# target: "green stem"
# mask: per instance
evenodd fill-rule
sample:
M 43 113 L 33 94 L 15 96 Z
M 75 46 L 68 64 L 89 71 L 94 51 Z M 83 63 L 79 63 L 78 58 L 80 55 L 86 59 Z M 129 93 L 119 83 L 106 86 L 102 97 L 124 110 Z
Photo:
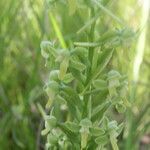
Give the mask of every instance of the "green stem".
M 84 117 L 87 113 L 89 118 L 90 120 L 92 108 L 92 104 L 91 95 L 84 95 L 85 109 L 83 115 Z M 93 47 L 90 47 L 89 50 L 88 58 L 90 62 L 90 65 L 88 69 L 87 70 L 87 77 L 86 84 L 88 84 L 91 74 L 92 67 L 93 53 L 94 53 L 93 49 L 94 51 Z M 96 21 L 94 21 L 91 25 L 91 27 L 89 35 L 89 41 L 92 42 L 94 41 L 94 33 Z M 95 13 L 94 8 L 91 8 L 91 17 L 92 19 L 94 15 L 95 17 Z M 89 90 L 91 90 L 91 87 L 89 87 Z

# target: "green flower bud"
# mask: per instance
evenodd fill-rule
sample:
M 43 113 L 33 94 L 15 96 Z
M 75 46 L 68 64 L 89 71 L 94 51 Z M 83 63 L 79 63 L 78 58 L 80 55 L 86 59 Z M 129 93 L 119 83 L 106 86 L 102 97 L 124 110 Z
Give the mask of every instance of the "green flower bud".
M 117 111 L 120 113 L 124 113 L 126 110 L 126 108 L 124 104 L 122 103 L 117 103 L 116 106 Z
M 46 92 L 49 97 L 49 99 L 46 105 L 46 108 L 49 108 L 51 104 L 55 98 L 58 93 L 59 89 L 59 84 L 55 81 L 51 81 L 47 84 L 46 85 L 44 88 Z
M 121 76 L 117 71 L 113 70 L 111 70 L 108 74 L 109 88 L 116 87 L 118 87 L 120 84 L 119 80 Z
M 117 122 L 116 121 L 112 121 L 108 123 L 108 129 L 112 130 L 113 129 L 118 129 L 117 124 Z
M 63 49 L 62 50 L 58 50 L 57 52 L 57 56 L 55 61 L 61 63 L 65 58 L 69 58 L 70 54 L 71 53 L 67 50 Z
M 124 81 L 123 84 L 123 85 L 120 90 L 119 93 L 119 94 L 121 98 L 125 98 L 127 94 L 128 88 L 128 82 Z
M 51 99 L 53 100 L 54 99 L 56 94 L 57 94 L 59 90 L 59 86 L 57 82 L 55 81 L 51 81 L 45 86 L 45 90 L 50 98 Z
M 69 83 L 73 81 L 74 79 L 73 75 L 71 73 L 67 73 L 64 77 L 63 82 L 65 83 Z
M 119 78 L 118 79 L 121 77 L 120 73 L 114 70 L 112 70 L 108 72 L 108 80 L 113 79 L 117 78 L 115 79 Z
M 79 125 L 81 126 L 80 132 L 81 134 L 81 147 L 84 148 L 85 148 L 87 144 L 88 138 L 90 131 L 89 133 L 89 128 L 92 127 L 92 122 L 87 118 L 86 118 L 82 120 L 81 121 Z
M 82 127 L 80 130 L 81 136 L 81 148 L 84 149 L 86 147 L 88 139 L 89 132 L 89 128 Z
M 50 51 L 53 46 L 53 44 L 49 41 L 42 41 L 40 46 L 41 48 L 41 55 L 46 59 L 48 59 L 50 56 Z
M 54 116 L 46 116 L 45 121 L 46 119 L 47 124 L 49 129 L 53 129 L 55 126 L 56 128 L 57 120 Z
M 79 125 L 82 127 L 84 127 L 88 128 L 92 127 L 92 123 L 88 118 L 86 118 L 82 120 L 81 121 Z
M 58 138 L 51 133 L 49 133 L 47 137 L 48 144 L 49 143 L 52 145 L 56 145 L 58 141 Z
M 61 80 L 63 80 L 66 74 L 69 64 L 69 58 L 66 57 L 62 62 L 60 65 L 60 69 L 59 78 Z
M 118 95 L 117 92 L 116 88 L 114 87 L 109 88 L 111 87 L 108 88 L 110 96 L 111 97 L 116 97 Z
M 51 80 L 58 81 L 59 70 L 53 70 L 50 72 L 49 79 Z

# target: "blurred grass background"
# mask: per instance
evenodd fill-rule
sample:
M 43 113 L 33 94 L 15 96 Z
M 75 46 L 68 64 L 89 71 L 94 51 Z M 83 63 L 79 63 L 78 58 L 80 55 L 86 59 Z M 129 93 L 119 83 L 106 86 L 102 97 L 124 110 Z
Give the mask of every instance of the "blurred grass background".
M 44 66 L 45 63 L 41 56 L 40 47 L 41 40 L 47 40 L 58 41 L 56 34 L 51 22 L 52 16 L 53 15 L 57 21 L 61 31 L 67 44 L 71 47 L 73 41 L 78 41 L 86 39 L 84 33 L 77 36 L 76 38 L 76 33 L 84 24 L 88 19 L 84 10 L 76 12 L 73 16 L 68 15 L 68 6 L 66 0 L 62 0 L 57 4 L 48 4 L 47 1 L 41 0 L 6 0 L 1 0 L 0 3 L 0 66 L 0 141 L 0 150 L 12 150 L 27 149 L 25 150 L 41 149 L 44 138 L 39 136 L 39 131 L 41 127 L 41 117 L 36 106 L 37 102 L 45 105 L 47 98 L 43 91 L 43 87 L 47 74 L 47 72 Z M 148 150 L 150 137 L 150 58 L 150 29 L 149 31 L 150 23 L 149 12 L 145 12 L 144 2 L 149 0 L 126 0 L 122 1 L 114 0 L 103 0 L 104 4 L 106 1 L 108 9 L 109 9 L 120 18 L 121 18 L 135 31 L 141 30 L 140 32 L 134 41 L 130 50 L 128 47 L 118 50 L 113 58 L 112 65 L 121 72 L 127 74 L 129 81 L 129 98 L 132 104 L 132 107 L 128 109 L 126 115 L 125 114 L 126 126 L 122 137 L 119 141 L 121 149 L 130 150 L 143 149 Z M 100 32 L 105 32 L 110 27 L 118 27 L 118 25 L 111 21 L 110 18 L 105 18 L 105 29 L 100 27 Z M 139 67 L 139 72 L 135 74 L 139 77 L 135 78 L 134 70 L 137 65 L 136 59 L 141 60 Z M 142 39 L 143 48 L 139 48 L 139 44 Z M 147 20 L 142 18 L 147 15 Z M 40 137 L 40 147 L 39 144 L 39 139 Z

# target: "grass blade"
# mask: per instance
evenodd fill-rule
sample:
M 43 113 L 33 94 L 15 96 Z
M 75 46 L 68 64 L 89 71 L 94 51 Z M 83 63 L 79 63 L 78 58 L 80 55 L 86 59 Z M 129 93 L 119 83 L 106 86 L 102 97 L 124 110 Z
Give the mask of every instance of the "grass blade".
M 57 23 L 56 20 L 52 14 L 50 14 L 50 18 L 54 29 L 60 43 L 62 47 L 63 48 L 67 48 L 66 44 L 64 40 L 63 36 Z

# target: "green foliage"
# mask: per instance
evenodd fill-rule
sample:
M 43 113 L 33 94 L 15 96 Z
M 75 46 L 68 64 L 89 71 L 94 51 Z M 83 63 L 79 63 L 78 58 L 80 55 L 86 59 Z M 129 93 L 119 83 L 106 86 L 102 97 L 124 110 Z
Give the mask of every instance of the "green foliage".
M 41 71 L 44 71 L 41 66 L 41 60 L 40 48 L 39 44 L 41 39 L 44 35 L 44 26 L 43 19 L 44 17 L 41 12 L 43 11 L 41 6 L 42 2 L 36 3 L 32 0 L 23 1 L 13 0 L 9 0 L 6 2 L 5 0 L 1 0 L 0 3 L 1 14 L 0 17 L 0 78 L 0 135 L 1 133 L 0 142 L 0 149 L 13 149 L 17 150 L 22 149 L 36 149 L 37 134 L 36 132 L 39 127 L 39 122 L 40 118 L 39 113 L 36 108 L 36 101 L 40 101 L 40 99 L 46 99 L 43 90 Z
M 45 90 L 49 97 L 46 107 L 48 110 L 52 109 L 50 115 L 44 117 L 45 123 L 45 128 L 42 132 L 42 135 L 47 135 L 46 149 L 103 149 L 111 143 L 113 149 L 118 150 L 117 138 L 121 132 L 122 128 L 122 124 L 118 125 L 119 124 L 108 115 L 108 111 L 111 108 L 115 108 L 119 113 L 123 113 L 129 105 L 129 103 L 126 99 L 127 89 L 127 83 L 126 78 L 118 72 L 111 69 L 108 65 L 117 47 L 121 46 L 120 42 L 124 42 L 132 35 L 128 34 L 123 34 L 128 32 L 128 28 L 113 32 L 113 34 L 110 38 L 103 33 L 99 39 L 95 34 L 97 30 L 97 25 L 98 18 L 88 25 L 91 31 L 87 35 L 88 39 L 94 38 L 85 42 L 75 42 L 71 47 L 68 45 L 64 47 L 65 42 L 63 38 L 58 25 L 55 20 L 54 29 L 61 45 L 52 45 L 53 42 L 45 41 L 41 42 L 41 53 L 48 63 L 46 65 L 50 67 L 50 77 L 46 83 Z M 84 5 L 87 11 L 91 11 L 91 17 L 94 17 L 95 12 L 100 9 L 110 16 L 116 21 L 119 19 L 97 1 L 93 1 L 102 7 L 98 7 L 91 1 L 87 3 L 83 2 L 82 5 Z M 79 8 L 71 8 L 71 4 L 76 2 L 74 1 L 69 1 L 69 9 L 71 15 L 77 12 Z M 68 82 L 64 81 L 69 77 L 70 78 Z M 106 26 L 102 23 L 101 27 Z M 61 109 L 64 105 L 65 110 Z M 58 30 L 60 34 L 57 34 Z
M 108 0 L 27 0 L 23 1 L 15 0 L 0 0 L 0 7 L 1 11 L 0 20 L 0 135 L 0 150 L 16 149 L 14 150 L 26 149 L 30 150 L 37 149 L 44 149 L 46 137 L 48 141 L 45 147 L 49 147 L 51 143 L 62 149 L 72 149 L 73 145 L 77 149 L 84 147 L 88 147 L 88 149 L 117 149 L 116 142 L 119 149 L 132 150 L 142 149 L 148 150 L 149 146 L 144 139 L 149 137 L 150 130 L 149 109 L 150 105 L 149 101 L 150 93 L 149 86 L 150 74 L 149 67 L 150 47 L 149 43 L 150 39 L 148 27 L 149 27 L 148 13 L 144 6 L 145 2 L 149 3 L 149 0 L 138 1 L 136 0 L 126 0 L 122 1 Z M 41 57 L 40 46 L 43 47 L 42 54 L 45 59 Z M 45 123 L 45 127 L 41 116 L 38 110 L 41 112 Z M 45 136 L 40 135 L 42 128 L 44 128 L 43 132 Z M 42 109 L 46 104 L 46 111 Z M 44 91 L 43 88 L 43 82 L 45 82 Z M 135 76 L 138 77 L 135 83 Z M 136 63 L 140 59 L 140 64 Z M 44 127 L 49 128 L 46 131 Z M 132 47 L 129 46 L 133 43 Z M 114 122 L 115 119 L 118 123 Z

